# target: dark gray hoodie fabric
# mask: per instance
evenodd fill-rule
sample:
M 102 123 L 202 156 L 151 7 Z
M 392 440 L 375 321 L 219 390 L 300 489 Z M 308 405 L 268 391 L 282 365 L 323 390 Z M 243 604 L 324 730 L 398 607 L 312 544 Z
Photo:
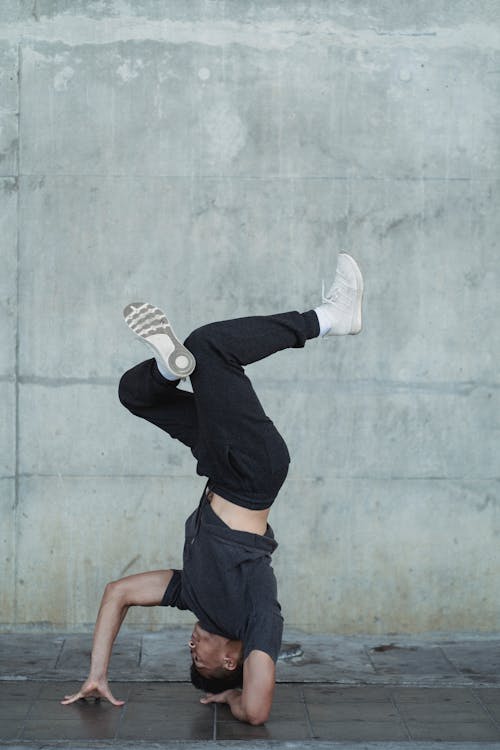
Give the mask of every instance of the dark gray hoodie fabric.
M 268 524 L 265 536 L 231 529 L 213 511 L 204 492 L 198 508 L 186 521 L 182 571 L 176 570 L 168 586 L 161 604 L 191 610 L 198 619 L 202 628 L 210 632 L 243 642 L 244 659 L 254 650 L 263 650 L 276 662 L 281 645 L 283 622 L 280 605 L 277 599 L 277 584 L 271 564 L 271 556 L 277 546 L 272 529 Z

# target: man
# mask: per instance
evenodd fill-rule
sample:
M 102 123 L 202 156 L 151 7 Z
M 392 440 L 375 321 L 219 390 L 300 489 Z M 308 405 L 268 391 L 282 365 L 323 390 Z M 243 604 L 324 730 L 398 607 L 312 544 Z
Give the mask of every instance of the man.
M 120 379 L 119 399 L 132 413 L 151 422 L 189 447 L 197 461 L 197 473 L 209 478 L 197 509 L 186 521 L 183 570 L 161 570 L 129 576 L 106 586 L 96 624 L 89 677 L 79 691 L 61 701 L 65 705 L 84 697 L 101 696 L 120 706 L 124 702 L 113 697 L 106 678 L 114 639 L 130 606 L 171 606 L 192 611 L 198 619 L 189 642 L 192 661 L 192 683 L 208 692 L 201 702 L 226 702 L 237 719 L 254 724 L 263 724 L 270 714 L 275 682 L 275 665 L 281 642 L 283 624 L 270 557 L 277 545 L 267 519 L 273 502 L 286 477 L 290 458 L 285 442 L 263 410 L 243 367 L 284 349 L 304 346 L 306 341 L 319 336 L 357 334 L 361 329 L 362 277 L 358 265 L 348 254 L 340 253 L 334 283 L 320 306 L 305 313 L 291 312 L 268 316 L 257 316 L 209 324 L 194 331 L 182 346 L 165 316 L 157 307 L 144 303 L 134 303 L 123 310 L 128 326 L 153 349 L 155 357 L 132 368 Z M 177 389 L 181 378 L 190 376 L 193 393 Z

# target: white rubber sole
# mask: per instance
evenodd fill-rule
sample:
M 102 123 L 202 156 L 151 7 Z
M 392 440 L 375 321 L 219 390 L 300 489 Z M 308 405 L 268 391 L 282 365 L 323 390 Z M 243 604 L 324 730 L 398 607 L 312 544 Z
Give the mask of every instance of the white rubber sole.
M 155 356 L 160 358 L 168 370 L 179 379 L 189 376 L 195 368 L 196 364 L 195 358 L 176 336 L 164 312 L 150 303 L 135 302 L 126 306 L 122 312 L 126 323 L 133 333 L 147 343 L 155 351 Z
M 357 262 L 348 253 L 341 253 L 342 256 L 349 260 L 349 263 L 354 273 L 356 281 L 356 305 L 353 316 L 350 333 L 352 335 L 358 334 L 362 328 L 362 300 L 364 288 L 363 276 Z

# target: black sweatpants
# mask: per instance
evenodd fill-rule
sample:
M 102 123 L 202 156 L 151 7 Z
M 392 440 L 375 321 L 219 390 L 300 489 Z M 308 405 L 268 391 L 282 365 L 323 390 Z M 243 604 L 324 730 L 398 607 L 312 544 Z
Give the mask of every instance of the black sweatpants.
M 139 364 L 121 376 L 118 395 L 122 404 L 134 414 L 154 424 L 189 447 L 197 461 L 197 474 L 208 477 L 210 489 L 231 502 L 254 510 L 266 508 L 271 505 L 286 477 L 290 459 L 286 444 L 272 422 L 266 415 L 243 367 L 286 348 L 304 347 L 306 340 L 319 335 L 319 324 L 315 311 L 305 313 L 291 312 L 276 315 L 248 317 L 209 324 L 196 329 L 184 342 L 196 359 L 196 367 L 191 376 L 193 394 L 177 388 L 179 381 L 169 381 L 162 377 L 153 358 Z

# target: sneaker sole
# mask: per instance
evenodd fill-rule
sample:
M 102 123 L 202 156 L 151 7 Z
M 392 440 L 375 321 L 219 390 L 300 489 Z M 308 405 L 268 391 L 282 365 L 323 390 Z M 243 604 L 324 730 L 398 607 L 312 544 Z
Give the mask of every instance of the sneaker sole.
M 189 376 L 195 368 L 196 364 L 195 358 L 176 336 L 166 316 L 162 310 L 148 303 L 135 302 L 126 306 L 122 312 L 126 323 L 133 333 L 148 344 L 170 372 L 179 378 L 183 378 Z
M 350 334 L 355 335 L 361 331 L 362 327 L 362 300 L 364 288 L 363 277 L 360 269 L 353 257 L 346 253 L 341 253 L 342 256 L 348 259 L 356 277 L 356 284 L 357 304 L 351 325 Z

